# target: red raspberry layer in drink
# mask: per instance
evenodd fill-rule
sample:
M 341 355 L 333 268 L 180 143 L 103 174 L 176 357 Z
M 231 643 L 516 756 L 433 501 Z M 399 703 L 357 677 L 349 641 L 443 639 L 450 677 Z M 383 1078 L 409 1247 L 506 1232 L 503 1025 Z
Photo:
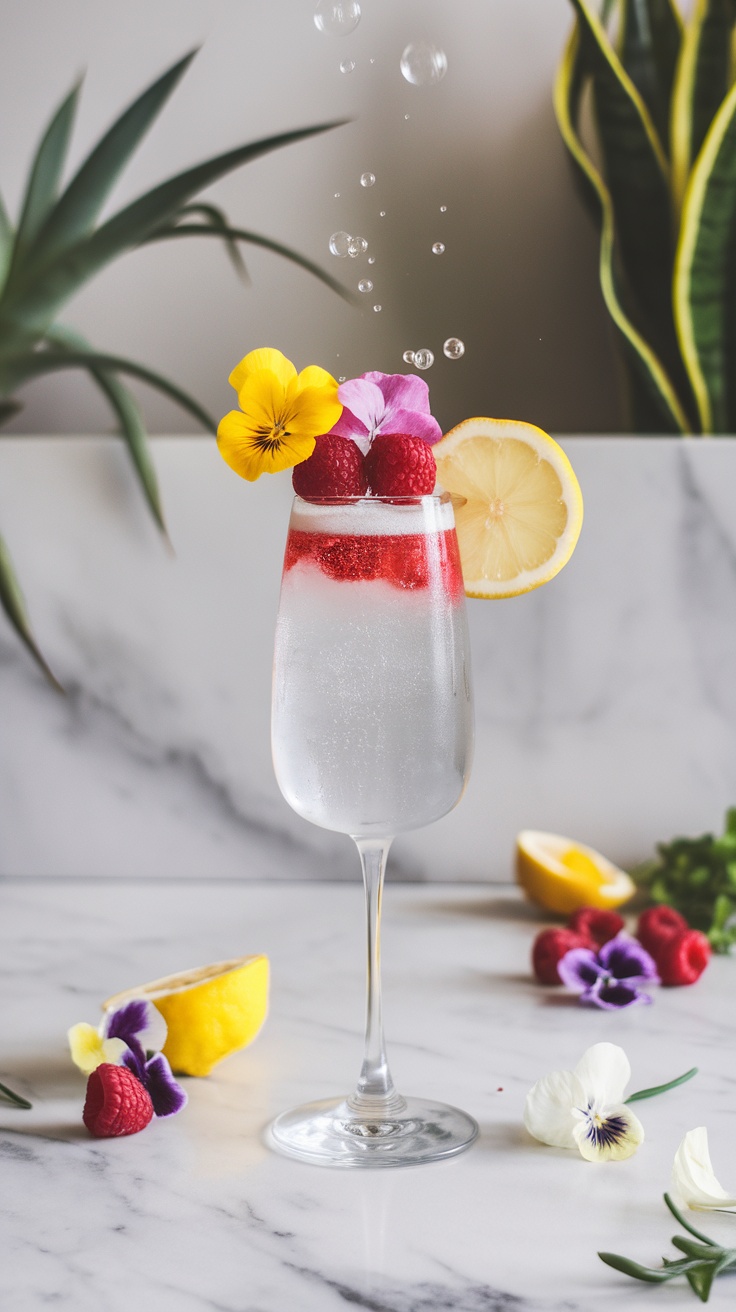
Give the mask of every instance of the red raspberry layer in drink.
M 455 531 L 439 531 L 429 534 L 362 535 L 336 534 L 292 530 L 287 541 L 284 568 L 284 574 L 301 561 L 314 563 L 329 577 L 338 581 L 363 581 L 381 579 L 401 589 L 414 590 L 428 587 L 438 573 L 445 591 L 454 597 L 463 593 L 463 580 Z

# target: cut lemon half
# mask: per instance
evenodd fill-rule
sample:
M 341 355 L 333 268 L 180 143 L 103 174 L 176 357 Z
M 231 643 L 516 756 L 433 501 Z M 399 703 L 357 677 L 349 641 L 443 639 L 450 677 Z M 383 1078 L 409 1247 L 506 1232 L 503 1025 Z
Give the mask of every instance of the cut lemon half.
M 433 447 L 439 484 L 452 495 L 466 595 L 473 597 L 496 598 L 515 596 L 527 592 L 551 580 L 569 560 L 579 536 L 583 517 L 583 503 L 579 484 L 568 458 L 559 445 L 538 427 L 518 421 L 471 417 L 452 429 Z
M 110 998 L 102 1005 L 104 1010 L 113 1010 L 136 998 L 144 998 L 153 1003 L 166 1021 L 168 1033 L 163 1052 L 175 1072 L 196 1076 L 206 1076 L 220 1060 L 251 1043 L 260 1030 L 266 1017 L 268 1001 L 269 963 L 266 956 L 251 956 L 213 964 L 156 980 L 125 991 Z
M 566 915 L 583 906 L 605 909 L 616 907 L 631 899 L 636 889 L 630 876 L 593 849 L 556 834 L 526 830 L 517 835 L 516 872 L 517 881 L 529 897 L 551 911 Z

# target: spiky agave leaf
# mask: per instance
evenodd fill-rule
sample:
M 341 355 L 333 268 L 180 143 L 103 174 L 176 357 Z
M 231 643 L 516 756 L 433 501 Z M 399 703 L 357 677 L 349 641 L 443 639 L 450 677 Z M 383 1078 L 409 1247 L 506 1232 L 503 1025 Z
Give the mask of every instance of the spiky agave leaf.
M 77 82 L 54 114 L 41 140 L 31 168 L 21 209 L 15 242 L 14 261 L 21 261 L 24 253 L 33 243 L 56 203 L 74 121 L 81 83 Z
M 45 659 L 37 643 L 31 627 L 22 591 L 15 572 L 11 556 L 4 539 L 0 535 L 0 605 L 14 630 L 53 687 L 58 691 L 63 692 L 63 688 L 56 678 Z

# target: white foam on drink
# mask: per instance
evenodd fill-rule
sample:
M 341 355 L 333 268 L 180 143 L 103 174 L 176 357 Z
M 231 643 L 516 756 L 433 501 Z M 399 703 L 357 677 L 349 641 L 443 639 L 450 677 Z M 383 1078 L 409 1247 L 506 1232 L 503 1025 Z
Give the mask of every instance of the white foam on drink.
M 408 504 L 392 503 L 374 498 L 367 497 L 353 502 L 319 503 L 296 499 L 292 510 L 291 529 L 306 532 L 361 536 L 403 535 L 445 531 L 454 527 L 454 515 L 451 501 L 429 496 Z

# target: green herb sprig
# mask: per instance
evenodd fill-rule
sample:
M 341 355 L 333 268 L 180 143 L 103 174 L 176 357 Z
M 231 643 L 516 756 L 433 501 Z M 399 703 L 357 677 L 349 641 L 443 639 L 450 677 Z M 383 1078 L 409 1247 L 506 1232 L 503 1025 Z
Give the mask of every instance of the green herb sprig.
M 33 1104 L 0 1082 L 0 1099 L 10 1102 L 23 1109 L 31 1109 Z
M 670 842 L 657 844 L 659 859 L 634 872 L 634 879 L 648 891 L 654 901 L 672 906 L 684 916 L 690 925 L 706 934 L 715 952 L 728 953 L 736 939 L 736 806 L 726 813 L 724 833 L 718 837 L 708 834 L 696 838 L 678 837 Z
M 662 1284 L 683 1275 L 701 1302 L 708 1301 L 714 1279 L 719 1275 L 736 1270 L 736 1248 L 724 1248 L 696 1229 L 684 1218 L 669 1195 L 665 1192 L 664 1200 L 668 1208 L 680 1225 L 695 1238 L 691 1239 L 676 1234 L 671 1241 L 675 1248 L 685 1254 L 683 1258 L 674 1260 L 663 1258 L 663 1266 L 659 1268 L 649 1268 L 622 1256 L 606 1252 L 597 1253 L 603 1262 L 621 1273 L 644 1282 Z

